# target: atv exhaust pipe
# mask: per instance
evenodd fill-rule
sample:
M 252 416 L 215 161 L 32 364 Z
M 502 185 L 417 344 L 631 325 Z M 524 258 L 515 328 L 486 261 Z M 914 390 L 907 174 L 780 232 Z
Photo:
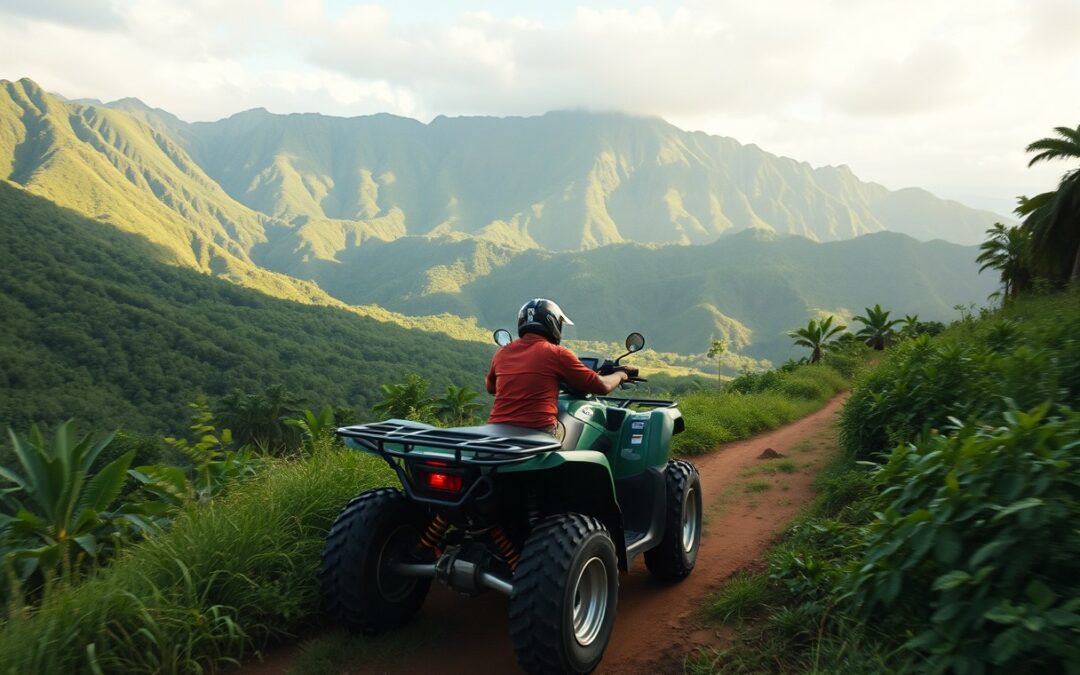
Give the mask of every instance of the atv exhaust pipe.
M 478 564 L 450 555 L 441 557 L 437 563 L 423 564 L 413 564 L 399 563 L 393 566 L 393 572 L 405 576 L 427 578 L 437 578 L 452 588 L 468 593 L 477 593 L 482 588 L 498 591 L 509 596 L 513 588 L 511 583 L 489 572 L 481 570 Z

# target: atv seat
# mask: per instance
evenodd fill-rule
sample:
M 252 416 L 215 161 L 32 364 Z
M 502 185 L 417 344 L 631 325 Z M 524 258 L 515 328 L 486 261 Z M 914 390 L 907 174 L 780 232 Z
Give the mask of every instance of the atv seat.
M 553 442 L 553 436 L 545 432 L 535 429 L 505 424 L 486 424 L 482 425 L 454 428 L 455 431 L 469 432 L 488 436 L 524 439 L 545 443 Z

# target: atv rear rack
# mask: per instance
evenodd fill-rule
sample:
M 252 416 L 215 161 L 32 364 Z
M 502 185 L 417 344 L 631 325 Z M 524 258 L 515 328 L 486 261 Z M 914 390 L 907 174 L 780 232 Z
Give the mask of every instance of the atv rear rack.
M 384 456 L 406 458 L 417 448 L 451 450 L 456 463 L 480 465 L 496 465 L 522 462 L 544 453 L 561 450 L 561 443 L 552 437 L 550 441 L 535 438 L 492 435 L 454 429 L 435 428 L 399 420 L 392 420 L 340 428 L 336 430 L 338 436 L 353 439 L 370 450 Z M 462 455 L 464 451 L 472 455 Z

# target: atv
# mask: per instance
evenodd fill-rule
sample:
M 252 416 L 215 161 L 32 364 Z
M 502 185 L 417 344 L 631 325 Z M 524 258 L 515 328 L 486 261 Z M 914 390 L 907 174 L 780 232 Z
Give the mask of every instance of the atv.
M 484 425 L 446 429 L 399 419 L 339 428 L 336 433 L 352 448 L 382 456 L 396 472 L 402 487 L 372 489 L 354 498 L 338 516 L 326 539 L 319 575 L 322 605 L 331 618 L 352 630 L 372 634 L 402 625 L 418 611 L 434 579 L 471 596 L 491 590 L 508 595 L 510 632 L 518 663 L 528 673 L 589 673 L 598 665 L 610 638 L 615 620 L 620 570 L 626 572 L 640 553 L 651 573 L 664 581 L 680 581 L 693 571 L 701 537 L 702 501 L 699 474 L 691 463 L 670 457 L 672 437 L 685 427 L 675 401 L 585 395 L 563 386 L 555 435 L 508 425 Z M 585 365 L 603 375 L 625 367 L 619 361 L 645 347 L 643 335 L 633 332 L 626 340 L 627 353 L 616 359 L 580 358 Z M 501 329 L 494 334 L 500 347 L 510 343 L 510 332 Z

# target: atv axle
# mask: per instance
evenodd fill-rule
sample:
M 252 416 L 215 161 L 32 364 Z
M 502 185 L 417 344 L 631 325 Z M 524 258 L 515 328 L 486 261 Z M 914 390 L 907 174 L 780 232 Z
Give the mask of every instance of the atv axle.
M 511 583 L 489 572 L 481 570 L 475 563 L 449 555 L 442 557 L 438 563 L 420 564 L 397 563 L 393 568 L 394 572 L 403 576 L 427 578 L 437 578 L 452 588 L 468 593 L 474 594 L 488 588 L 507 595 L 511 594 L 513 587 Z

